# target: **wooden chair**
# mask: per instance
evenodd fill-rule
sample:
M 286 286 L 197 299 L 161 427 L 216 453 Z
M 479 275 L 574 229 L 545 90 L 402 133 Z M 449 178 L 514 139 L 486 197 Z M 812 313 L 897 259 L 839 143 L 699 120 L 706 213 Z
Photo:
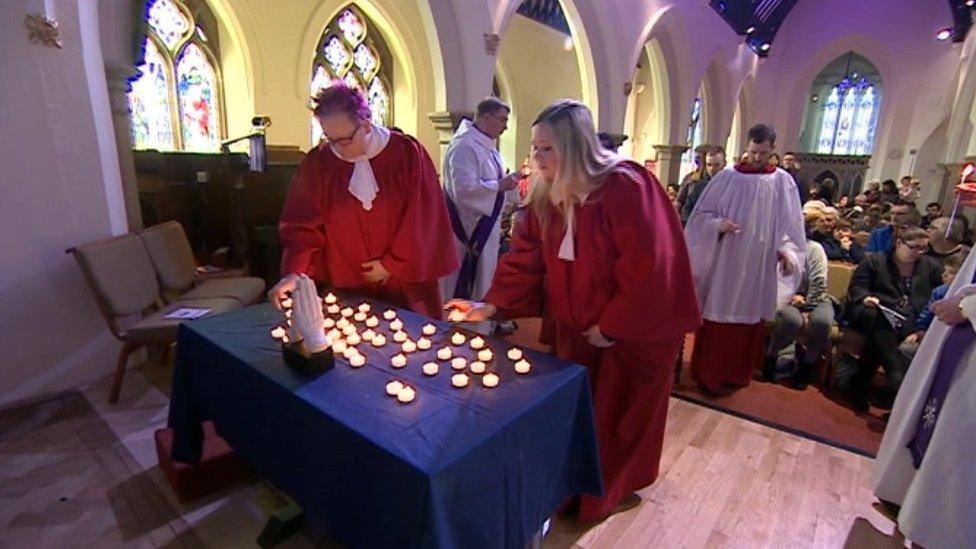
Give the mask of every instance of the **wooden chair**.
M 230 298 L 237 300 L 243 307 L 257 302 L 264 296 L 265 284 L 261 278 L 241 276 L 231 277 L 205 278 L 197 276 L 195 262 L 190 244 L 182 225 L 176 221 L 170 221 L 137 231 L 138 236 L 142 239 L 156 273 L 164 298 L 167 302 L 173 299 Z
M 123 343 L 118 358 L 109 400 L 111 404 L 117 403 L 128 359 L 131 353 L 145 345 L 160 344 L 168 346 L 175 342 L 180 320 L 164 317 L 179 307 L 197 307 L 210 309 L 214 313 L 222 313 L 242 306 L 236 299 L 223 297 L 177 300 L 165 305 L 162 300 L 155 270 L 141 238 L 132 233 L 79 246 L 67 250 L 77 261 L 93 294 L 113 336 Z M 133 315 L 140 315 L 141 319 L 133 324 L 124 326 Z

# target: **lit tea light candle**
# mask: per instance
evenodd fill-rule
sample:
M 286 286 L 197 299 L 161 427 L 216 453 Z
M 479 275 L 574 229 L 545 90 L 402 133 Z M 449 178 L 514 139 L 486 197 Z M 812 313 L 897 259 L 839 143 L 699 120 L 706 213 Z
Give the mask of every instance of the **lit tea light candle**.
M 371 342 L 377 334 L 376 333 L 376 332 L 371 329 L 367 329 L 367 330 L 363 332 L 361 337 L 364 341 Z
M 383 318 L 386 320 L 391 321 L 395 319 L 396 319 L 397 315 L 395 310 L 391 309 L 387 309 L 383 314 Z
M 341 311 L 339 305 L 335 304 L 330 304 L 332 305 L 328 305 L 327 310 L 326 308 L 327 313 L 332 314 L 337 314 Z
M 386 343 L 386 337 L 382 334 L 376 334 L 372 340 L 372 345 L 377 348 L 383 347 Z
M 358 307 L 358 311 L 362 313 L 369 313 L 371 309 L 371 307 L 369 303 L 363 302 Z
M 356 333 L 352 333 L 347 336 L 346 341 L 348 345 L 353 346 L 359 345 L 362 341 L 362 338 Z
M 479 361 L 486 362 L 490 362 L 493 358 L 493 353 L 490 349 L 486 348 L 479 351 L 477 355 Z
M 523 359 L 523 353 L 520 349 L 513 347 L 508 350 L 507 355 L 510 360 L 517 361 Z
M 517 374 L 526 374 L 530 372 L 531 368 L 531 364 L 525 359 L 521 359 L 515 363 L 514 368 Z
M 407 363 L 407 359 L 405 355 L 401 354 L 397 354 L 391 358 L 391 366 L 395 368 L 401 368 L 405 367 Z
M 333 329 L 328 332 L 327 336 L 329 340 L 334 342 L 342 339 L 343 335 L 341 331 L 337 329 Z
M 367 318 L 367 313 L 358 312 L 356 314 L 355 312 L 353 319 L 357 322 L 364 322 Z
M 286 319 L 291 319 L 293 312 L 291 309 L 286 309 L 284 312 Z
M 290 317 L 286 319 L 286 324 L 289 328 L 293 326 L 293 323 Z
M 433 376 L 437 374 L 439 370 L 439 365 L 435 362 L 428 362 L 423 365 L 422 370 L 425 375 L 429 376 Z
M 457 388 L 462 388 L 467 386 L 469 382 L 469 376 L 463 373 L 453 374 L 452 379 L 452 385 Z
M 471 340 L 470 343 L 471 348 L 475 350 L 479 350 L 485 347 L 485 342 L 483 338 L 479 336 L 477 336 Z
M 357 330 L 355 326 L 350 324 L 351 325 L 344 326 L 346 327 L 342 329 L 343 334 L 347 336 L 358 333 L 357 332 Z
M 423 350 L 427 350 L 431 348 L 432 344 L 431 340 L 425 337 L 421 337 L 417 342 L 418 349 Z
M 341 314 L 342 316 L 347 318 L 353 316 L 355 312 L 354 311 L 351 307 L 346 307 L 341 310 Z
M 359 368 L 365 365 L 365 357 L 359 354 L 358 354 L 349 359 L 350 365 L 355 368 Z
M 286 335 L 286 329 L 280 326 L 278 326 L 271 330 L 271 336 L 276 339 L 283 339 Z
M 393 331 L 399 331 L 403 329 L 403 322 L 399 319 L 394 319 L 394 320 L 390 322 L 390 329 Z
M 285 344 L 289 343 L 290 342 L 290 338 L 289 338 L 286 333 L 281 339 L 281 342 Z
M 413 388 L 408 386 L 404 386 L 399 392 L 397 396 L 398 402 L 402 404 L 407 404 L 415 400 L 416 396 L 416 392 Z
M 470 363 L 469 370 L 470 368 L 471 373 L 478 374 L 482 374 L 486 371 L 486 366 L 484 362 L 478 361 L 474 361 Z
M 400 391 L 405 387 L 401 382 L 397 380 L 393 380 L 386 384 L 386 391 L 387 395 L 392 396 L 397 396 Z
M 456 357 L 451 360 L 451 367 L 455 370 L 464 370 L 467 364 L 467 360 L 463 357 Z
M 293 305 L 293 299 L 291 298 L 286 298 L 280 302 L 281 307 L 285 309 L 290 309 Z
M 423 335 L 428 336 L 434 335 L 436 332 L 436 326 L 430 323 L 423 325 L 422 331 Z
M 374 315 L 375 316 L 371 316 L 367 319 L 366 319 L 365 323 L 367 327 L 372 328 L 378 327 L 379 323 L 379 319 Z
M 452 358 L 453 353 L 450 347 L 443 347 L 437 351 L 437 358 L 441 360 L 448 360 Z
M 463 312 L 457 309 L 452 309 L 448 314 L 448 321 L 450 322 L 457 323 L 464 322 L 466 318 L 466 313 Z
M 482 381 L 483 386 L 489 388 L 493 388 L 497 386 L 499 382 L 499 376 L 494 373 L 488 373 L 483 376 Z
M 358 350 L 354 347 L 349 346 L 351 347 L 347 347 L 343 353 L 343 357 L 348 360 L 350 360 L 354 357 L 360 354 Z
M 417 351 L 416 343 L 408 339 L 402 343 L 401 348 L 404 353 L 411 353 Z
M 340 355 L 344 353 L 348 346 L 344 340 L 339 339 L 334 342 L 332 346 L 333 353 Z
M 393 338 L 395 342 L 400 343 L 401 343 L 405 342 L 408 338 L 408 334 L 402 331 L 398 331 L 393 334 Z
M 340 318 L 335 324 L 335 327 L 341 330 L 345 329 L 346 327 L 351 325 L 351 323 L 348 319 L 344 318 Z
M 327 330 L 333 328 L 336 324 L 335 320 L 331 318 L 325 318 L 324 321 L 323 328 Z
M 465 335 L 459 332 L 455 332 L 451 337 L 451 343 L 456 346 L 464 345 L 466 339 Z
M 333 293 L 329 292 L 325 297 L 324 300 L 327 305 L 332 305 L 337 303 L 338 299 Z

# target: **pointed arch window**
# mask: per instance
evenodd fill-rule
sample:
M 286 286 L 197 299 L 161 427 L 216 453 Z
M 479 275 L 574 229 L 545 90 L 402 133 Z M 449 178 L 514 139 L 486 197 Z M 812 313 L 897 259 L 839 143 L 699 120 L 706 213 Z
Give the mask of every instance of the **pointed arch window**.
M 832 88 L 823 108 L 823 116 L 817 141 L 817 152 L 823 154 L 852 155 L 869 155 L 872 151 L 879 104 L 874 85 L 864 76 L 857 77 L 847 76 Z
M 146 24 L 141 75 L 133 82 L 128 97 L 134 149 L 180 150 L 198 152 L 211 152 L 219 150 L 220 141 L 224 134 L 221 83 L 216 57 L 208 36 L 191 10 L 181 0 L 151 0 L 146 3 L 144 19 Z
M 326 27 L 317 45 L 310 78 L 310 94 L 312 98 L 332 80 L 342 80 L 364 92 L 371 110 L 373 123 L 389 126 L 392 122 L 393 104 L 392 97 L 393 73 L 392 56 L 381 35 L 374 25 L 355 4 L 349 4 L 341 10 Z M 311 143 L 316 146 L 322 138 L 322 131 L 313 115 L 310 120 Z

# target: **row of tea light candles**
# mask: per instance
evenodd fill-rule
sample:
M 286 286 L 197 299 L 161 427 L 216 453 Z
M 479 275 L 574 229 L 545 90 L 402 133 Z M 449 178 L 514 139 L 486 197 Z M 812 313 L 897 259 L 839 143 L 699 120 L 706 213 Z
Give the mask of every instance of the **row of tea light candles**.
M 371 307 L 368 303 L 361 303 L 356 310 L 350 307 L 341 308 L 335 295 L 330 292 L 324 299 L 327 313 L 341 315 L 340 320 L 326 317 L 324 328 L 329 330 L 329 340 L 334 342 L 332 348 L 334 354 L 342 354 L 354 369 L 365 365 L 365 358 L 356 347 L 365 339 L 378 349 L 386 344 L 386 336 L 371 329 L 379 326 L 379 319 L 374 315 L 368 317 Z M 391 366 L 398 369 L 405 367 L 407 362 L 405 353 L 430 349 L 431 343 L 427 336 L 435 335 L 437 327 L 429 323 L 422 327 L 423 337 L 414 343 L 403 330 L 403 324 L 393 309 L 388 309 L 383 314 L 384 319 L 390 321 L 390 329 L 394 331 L 394 341 L 401 343 L 402 352 L 391 358 Z M 470 371 L 475 374 L 483 374 L 482 385 L 488 388 L 496 388 L 501 378 L 494 372 L 485 373 L 486 367 L 485 363 L 493 359 L 493 352 L 487 347 L 483 338 L 476 336 L 469 341 L 472 349 L 477 351 L 478 360 L 470 363 Z M 397 397 L 398 402 L 409 403 L 416 399 L 416 389 L 398 380 L 387 383 L 386 391 L 388 395 Z M 525 359 L 521 350 L 514 347 L 507 352 L 508 359 L 515 361 L 514 368 L 517 374 L 528 374 L 532 365 Z M 438 360 L 451 360 L 452 370 L 464 370 L 468 363 L 464 357 L 453 357 L 452 348 L 445 346 L 437 351 Z M 452 385 L 457 388 L 466 387 L 470 381 L 467 374 L 460 372 L 452 376 Z M 440 366 L 435 362 L 426 362 L 421 369 L 426 376 L 436 376 Z M 451 343 L 456 346 L 464 345 L 467 339 L 463 333 L 455 332 L 451 337 Z M 288 339 L 284 328 L 278 327 L 272 331 L 272 336 L 287 343 Z M 292 299 L 281 301 L 290 325 Z M 367 330 L 360 336 L 350 318 L 355 322 L 365 323 Z

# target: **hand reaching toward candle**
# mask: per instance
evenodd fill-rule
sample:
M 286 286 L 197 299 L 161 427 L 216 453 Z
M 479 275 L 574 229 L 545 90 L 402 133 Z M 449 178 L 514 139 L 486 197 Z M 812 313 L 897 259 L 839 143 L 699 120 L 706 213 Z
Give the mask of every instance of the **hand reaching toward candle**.
M 324 332 L 324 317 L 321 302 L 319 298 L 313 281 L 305 275 L 299 275 L 296 284 L 297 288 L 293 293 L 294 306 L 292 316 L 292 322 L 303 338 L 305 350 L 311 354 L 324 350 L 330 346 L 328 339 Z
M 447 311 L 446 319 L 451 322 L 479 322 L 489 319 L 497 313 L 497 308 L 493 305 L 489 303 L 477 302 L 459 299 L 453 299 L 444 305 L 444 310 Z M 463 319 L 459 316 L 463 314 Z
M 362 277 L 368 282 L 382 285 L 385 284 L 392 274 L 382 265 L 381 261 L 377 259 L 366 262 L 361 265 L 363 270 Z
M 587 338 L 588 343 L 594 347 L 605 348 L 612 346 L 615 342 L 605 337 L 600 330 L 599 325 L 595 325 L 584 331 L 582 335 Z
M 282 278 L 272 289 L 268 291 L 268 298 L 271 304 L 278 310 L 282 310 L 283 308 L 281 304 L 287 297 L 287 293 L 295 290 L 297 285 L 298 275 L 294 274 L 290 274 Z

